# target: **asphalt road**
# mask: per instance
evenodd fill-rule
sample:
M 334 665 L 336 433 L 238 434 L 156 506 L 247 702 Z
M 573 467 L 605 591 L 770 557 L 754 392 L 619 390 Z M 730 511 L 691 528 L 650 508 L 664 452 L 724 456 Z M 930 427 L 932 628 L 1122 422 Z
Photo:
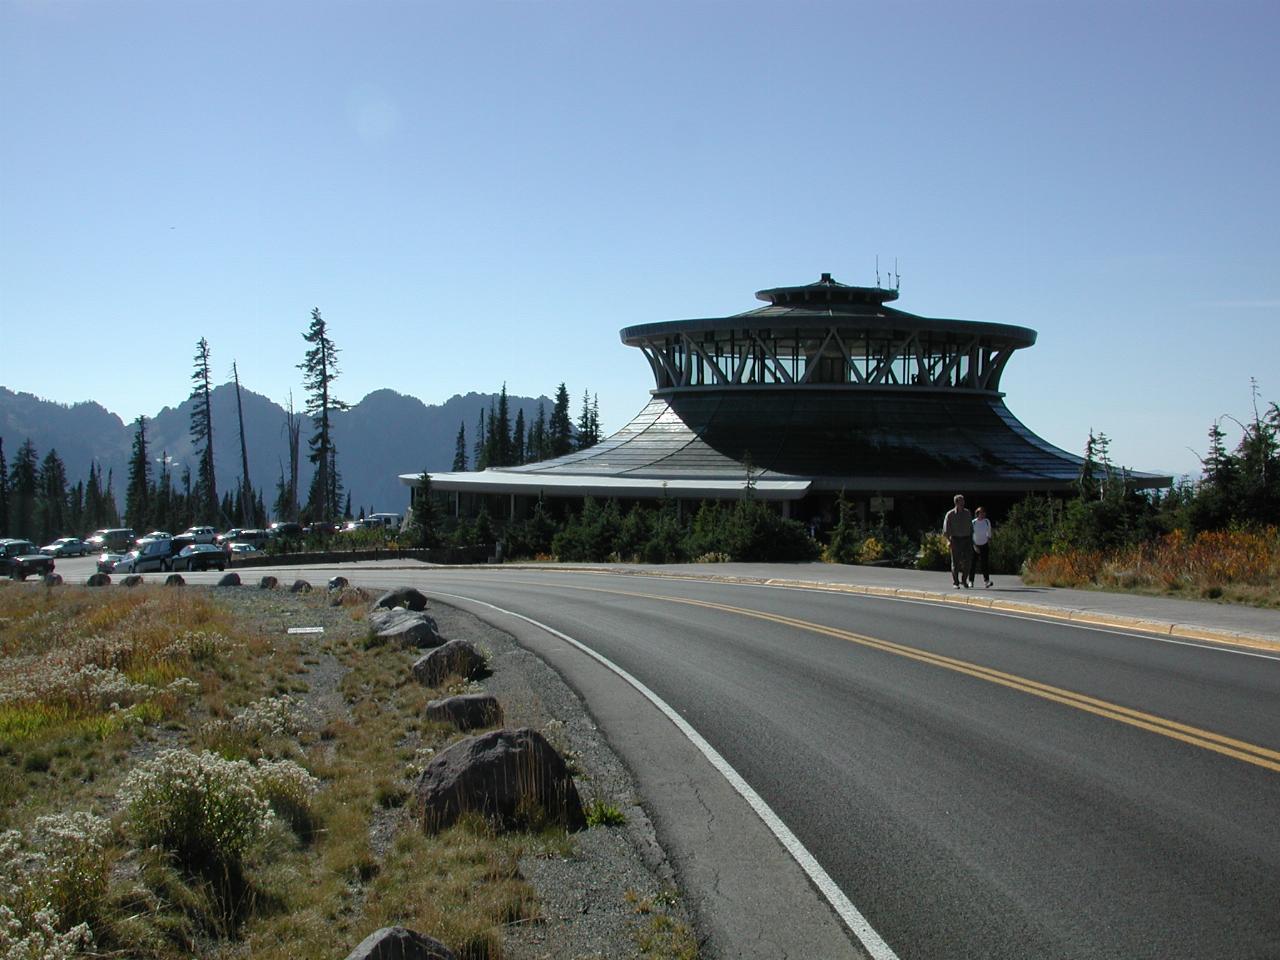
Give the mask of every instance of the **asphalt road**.
M 899 958 L 1280 958 L 1280 657 L 928 603 L 747 585 L 527 570 L 436 570 L 359 572 L 352 582 L 413 583 L 428 593 L 470 597 L 531 617 L 594 649 L 646 685 L 709 743 L 771 808 Z M 625 740 L 620 719 L 607 706 L 596 714 L 609 738 Z M 571 683 L 578 651 L 555 650 Z M 737 831 L 727 826 L 709 842 L 731 842 Z M 723 955 L 751 955 L 722 939 Z

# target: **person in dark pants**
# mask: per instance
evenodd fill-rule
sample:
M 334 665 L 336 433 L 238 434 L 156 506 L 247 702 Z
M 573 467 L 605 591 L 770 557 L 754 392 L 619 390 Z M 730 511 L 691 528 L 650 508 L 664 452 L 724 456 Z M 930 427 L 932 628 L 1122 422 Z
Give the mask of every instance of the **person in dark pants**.
M 975 517 L 973 523 L 973 545 L 976 570 L 981 573 L 984 579 L 984 587 L 989 588 L 993 585 L 990 576 L 989 554 L 992 535 L 992 526 L 984 507 L 978 507 L 975 511 Z M 972 583 L 972 574 L 969 582 Z
M 944 516 L 943 533 L 949 543 L 953 583 L 956 588 L 972 586 L 973 540 L 973 516 L 965 507 L 965 499 L 963 495 L 957 494 L 954 498 L 954 508 Z

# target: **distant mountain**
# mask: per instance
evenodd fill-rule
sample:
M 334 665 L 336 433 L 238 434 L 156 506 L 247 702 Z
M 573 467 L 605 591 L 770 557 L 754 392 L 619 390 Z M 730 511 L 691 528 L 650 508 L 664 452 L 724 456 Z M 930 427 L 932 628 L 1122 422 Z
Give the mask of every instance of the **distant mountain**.
M 398 481 L 399 474 L 446 471 L 451 468 L 459 423 L 465 424 L 470 459 L 479 415 L 496 403 L 497 394 L 470 393 L 453 397 L 441 405 L 428 405 L 416 398 L 384 389 L 371 393 L 347 411 L 332 414 L 332 428 L 344 490 L 351 492 L 353 509 L 403 512 L 408 503 L 408 488 Z M 41 458 L 56 448 L 72 483 L 87 478 L 90 462 L 96 462 L 105 475 L 110 470 L 117 500 L 122 506 L 135 427 L 93 402 L 62 404 L 0 387 L 0 433 L 8 466 L 20 445 L 30 437 Z M 284 407 L 241 386 L 251 481 L 269 506 L 276 496 L 276 486 L 288 463 Z M 170 457 L 176 486 L 180 486 L 183 464 L 195 471 L 196 458 L 189 433 L 193 402 L 187 399 L 176 407 L 166 407 L 147 421 L 148 450 L 153 458 Z M 235 488 L 242 472 L 234 385 L 222 383 L 211 394 L 217 486 L 220 494 Z M 531 425 L 540 401 L 549 416 L 552 400 L 508 396 L 511 420 L 520 409 Z M 300 486 L 305 495 L 312 472 L 306 442 L 313 428 L 305 416 L 302 428 Z

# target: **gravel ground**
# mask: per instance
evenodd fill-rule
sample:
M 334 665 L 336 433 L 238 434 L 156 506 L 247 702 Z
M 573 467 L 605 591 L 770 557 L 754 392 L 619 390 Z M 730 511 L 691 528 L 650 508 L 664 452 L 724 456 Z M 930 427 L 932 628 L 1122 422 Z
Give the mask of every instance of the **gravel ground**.
M 530 857 L 521 862 L 521 871 L 539 893 L 543 921 L 508 927 L 504 955 L 511 960 L 595 960 L 667 956 L 666 951 L 645 952 L 638 943 L 645 931 L 664 925 L 667 917 L 693 929 L 672 870 L 627 771 L 596 726 L 583 703 L 557 673 L 506 634 L 463 611 L 433 602 L 429 609 L 445 639 L 467 639 L 489 655 L 492 674 L 477 685 L 500 699 L 508 727 L 528 726 L 541 730 L 571 763 L 585 805 L 596 799 L 617 807 L 625 814 L 625 826 L 594 827 L 574 835 L 568 857 Z M 292 595 L 284 588 L 272 591 L 258 590 L 247 577 L 245 587 L 218 590 L 219 598 L 271 629 L 323 625 L 328 635 L 362 636 L 365 625 L 352 620 L 349 610 L 329 606 L 321 597 Z M 345 668 L 317 645 L 306 654 L 309 705 L 324 715 L 335 716 L 347 708 L 338 687 Z M 389 842 L 395 830 L 406 827 L 407 808 L 374 820 L 375 848 Z

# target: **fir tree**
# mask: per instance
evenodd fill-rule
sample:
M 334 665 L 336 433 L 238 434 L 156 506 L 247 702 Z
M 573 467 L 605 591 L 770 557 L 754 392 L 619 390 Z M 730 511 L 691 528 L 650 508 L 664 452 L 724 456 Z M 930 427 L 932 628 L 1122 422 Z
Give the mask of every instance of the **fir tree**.
M 9 479 L 3 451 L 3 438 L 0 438 L 0 532 L 8 533 L 9 525 Z
M 408 532 L 413 544 L 418 547 L 433 547 L 439 542 L 437 513 L 432 499 L 430 474 L 425 471 L 420 476 L 420 485 L 413 490 L 412 521 Z
M 496 420 L 491 423 L 490 432 L 494 439 L 493 448 L 494 457 L 490 464 L 492 466 L 510 466 L 513 462 L 511 447 L 511 427 L 506 383 L 504 381 L 497 404 Z
M 485 410 L 481 407 L 478 420 L 475 440 L 473 446 L 473 462 L 477 471 L 485 469 L 486 463 L 486 427 Z
M 331 413 L 347 409 L 347 405 L 334 396 L 332 386 L 339 374 L 337 362 L 338 349 L 328 334 L 327 325 L 316 307 L 312 312 L 310 327 L 303 337 L 311 346 L 299 368 L 304 372 L 304 385 L 308 392 L 306 411 L 313 419 L 315 431 L 309 441 L 311 462 L 316 465 L 308 499 L 307 511 L 314 520 L 330 519 L 338 515 L 341 489 L 331 429 Z
M 215 475 L 211 399 L 210 353 L 207 340 L 203 337 L 198 341 L 192 376 L 193 388 L 189 398 L 193 403 L 190 426 L 190 436 L 198 457 L 195 490 L 195 510 L 204 523 L 217 523 L 219 515 Z
M 10 520 L 13 536 L 30 539 L 35 536 L 35 514 L 38 489 L 38 459 L 36 449 L 31 439 L 27 438 L 19 449 L 14 461 L 10 481 Z
M 557 457 L 571 452 L 573 448 L 573 433 L 569 415 L 569 394 L 563 381 L 558 387 L 554 404 L 547 429 L 548 456 Z
M 37 481 L 37 505 L 36 509 L 38 538 L 41 543 L 47 543 L 62 535 L 67 523 L 67 480 L 65 468 L 55 449 L 51 449 L 42 462 Z
M 455 443 L 455 451 L 451 469 L 455 472 L 465 472 L 468 468 L 467 446 L 465 430 L 465 423 L 460 421 L 459 429 Z
M 84 516 L 82 524 L 83 529 L 95 529 L 102 526 L 101 519 L 103 514 L 102 505 L 102 492 L 100 486 L 100 480 L 95 463 L 91 461 L 84 494 Z
M 129 475 L 125 498 L 125 522 L 136 531 L 145 531 L 150 524 L 151 514 L 151 467 L 147 449 L 146 432 L 146 418 L 140 415 L 136 421 L 136 428 L 129 465 Z
M 533 425 L 529 432 L 528 445 L 528 450 L 525 458 L 526 462 L 536 462 L 546 459 L 548 455 L 547 423 L 544 403 L 540 400 L 538 406 L 538 413 Z
M 523 409 L 518 409 L 513 428 L 510 448 L 511 452 L 511 465 L 520 465 L 526 462 L 525 453 L 525 439 L 526 429 Z

